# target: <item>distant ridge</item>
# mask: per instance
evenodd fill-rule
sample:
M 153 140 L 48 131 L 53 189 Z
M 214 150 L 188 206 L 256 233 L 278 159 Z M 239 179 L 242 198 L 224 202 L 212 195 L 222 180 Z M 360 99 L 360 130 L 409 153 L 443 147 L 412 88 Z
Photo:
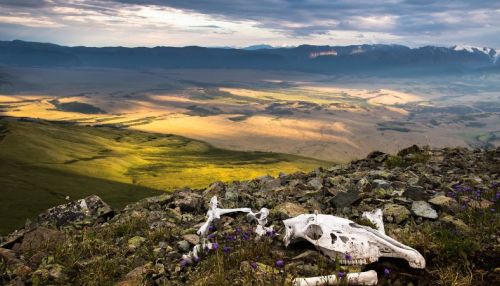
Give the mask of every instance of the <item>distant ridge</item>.
M 413 48 L 400 45 L 366 45 L 332 46 L 301 45 L 297 47 L 275 48 L 268 45 L 251 46 L 243 49 L 229 48 L 208 48 L 195 46 L 181 47 L 161 47 L 145 48 L 105 47 L 101 48 L 87 47 L 68 47 L 45 43 L 17 41 L 0 41 L 0 64 L 5 65 L 41 67 L 89 67 L 130 69 L 143 68 L 160 68 L 165 69 L 184 68 L 231 69 L 281 70 L 329 74 L 352 73 L 387 75 L 449 73 L 497 70 L 499 52 L 494 49 L 463 46 L 444 47 L 428 46 Z

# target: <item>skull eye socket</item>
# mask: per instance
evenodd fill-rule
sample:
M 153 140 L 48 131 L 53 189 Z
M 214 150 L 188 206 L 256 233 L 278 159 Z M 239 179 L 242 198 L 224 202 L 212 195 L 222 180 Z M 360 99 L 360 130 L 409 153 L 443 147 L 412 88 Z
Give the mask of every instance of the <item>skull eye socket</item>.
M 334 244 L 335 244 L 336 240 L 337 240 L 337 236 L 333 233 L 330 233 L 331 239 L 331 243 Z
M 315 224 L 312 224 L 308 226 L 305 232 L 305 235 L 309 238 L 313 240 L 317 240 L 322 237 L 323 233 L 323 232 L 320 226 Z

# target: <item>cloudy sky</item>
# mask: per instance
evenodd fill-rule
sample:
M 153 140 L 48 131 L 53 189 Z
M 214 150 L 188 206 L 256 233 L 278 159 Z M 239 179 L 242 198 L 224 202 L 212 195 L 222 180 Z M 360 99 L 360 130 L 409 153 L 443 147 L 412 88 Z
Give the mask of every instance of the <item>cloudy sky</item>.
M 341 45 L 367 43 L 396 43 L 411 46 L 433 45 L 448 46 L 460 44 L 500 48 L 500 0 L 286 0 L 0 0 L 0 40 L 11 40 L 16 39 L 56 43 L 67 45 L 108 46 L 184 46 L 189 45 L 212 46 L 232 46 L 239 47 L 263 43 L 278 46 L 305 44 L 320 44 Z

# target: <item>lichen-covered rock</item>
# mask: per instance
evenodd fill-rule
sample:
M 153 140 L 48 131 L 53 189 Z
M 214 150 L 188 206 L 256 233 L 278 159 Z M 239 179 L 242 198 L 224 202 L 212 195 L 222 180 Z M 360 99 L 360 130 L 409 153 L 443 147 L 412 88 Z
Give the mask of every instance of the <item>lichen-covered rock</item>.
M 271 213 L 279 217 L 284 219 L 296 216 L 304 213 L 308 213 L 308 210 L 302 206 L 298 204 L 290 202 L 285 202 L 273 208 Z
M 443 208 L 449 208 L 453 206 L 456 206 L 457 204 L 456 200 L 453 199 L 449 197 L 443 195 L 439 195 L 430 199 L 428 202 L 433 205 Z
M 37 225 L 54 225 L 57 227 L 61 227 L 72 224 L 84 220 L 91 224 L 101 219 L 111 215 L 113 211 L 110 206 L 103 201 L 96 194 L 88 197 L 62 205 L 51 208 L 38 216 Z
M 402 222 L 407 219 L 410 215 L 410 211 L 405 207 L 401 205 L 391 203 L 389 204 L 384 205 L 383 212 L 384 217 L 386 221 L 391 222 L 398 224 Z
M 132 250 L 134 250 L 141 246 L 146 240 L 146 238 L 139 236 L 134 236 L 128 240 L 128 247 Z

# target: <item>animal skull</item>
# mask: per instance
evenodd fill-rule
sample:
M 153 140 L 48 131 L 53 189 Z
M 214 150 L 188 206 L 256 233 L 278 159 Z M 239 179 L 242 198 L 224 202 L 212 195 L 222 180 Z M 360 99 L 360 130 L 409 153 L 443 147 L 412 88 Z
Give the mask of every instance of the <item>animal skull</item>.
M 314 214 L 303 214 L 283 221 L 287 232 L 283 240 L 287 247 L 291 242 L 304 239 L 315 245 L 323 254 L 333 259 L 339 259 L 340 264 L 351 265 L 362 265 L 375 262 L 381 257 L 388 257 L 401 258 L 407 260 L 412 268 L 425 268 L 425 260 L 419 252 L 391 238 L 383 233 L 366 226 L 359 225 L 347 219 L 342 218 L 330 215 Z M 346 254 L 350 255 L 353 259 L 346 259 Z

